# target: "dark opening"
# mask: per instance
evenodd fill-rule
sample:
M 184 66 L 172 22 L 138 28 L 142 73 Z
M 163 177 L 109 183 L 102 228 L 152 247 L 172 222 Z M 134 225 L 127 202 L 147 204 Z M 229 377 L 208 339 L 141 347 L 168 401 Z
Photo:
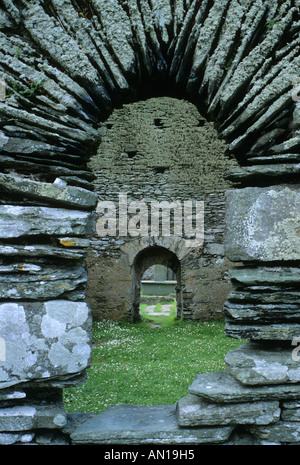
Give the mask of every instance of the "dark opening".
M 137 254 L 133 264 L 134 268 L 133 278 L 132 301 L 132 322 L 141 321 L 140 309 L 141 297 L 142 279 L 145 271 L 154 265 L 162 265 L 167 268 L 172 272 L 172 276 L 176 282 L 175 290 L 176 304 L 176 317 L 181 318 L 182 308 L 181 277 L 181 268 L 179 260 L 175 254 L 169 250 L 161 246 L 150 246 Z

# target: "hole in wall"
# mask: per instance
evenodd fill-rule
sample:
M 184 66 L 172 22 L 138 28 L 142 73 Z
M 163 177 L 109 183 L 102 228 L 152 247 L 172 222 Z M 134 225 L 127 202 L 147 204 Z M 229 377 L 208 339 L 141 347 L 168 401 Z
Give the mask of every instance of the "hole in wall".
M 141 295 L 145 294 L 145 292 L 154 292 L 158 293 L 167 292 L 165 289 L 170 285 L 162 284 L 162 281 L 171 281 L 171 286 L 170 286 L 175 294 L 176 304 L 176 316 L 177 318 L 181 317 L 182 301 L 181 276 L 181 267 L 179 259 L 172 251 L 160 246 L 150 246 L 138 253 L 134 261 L 133 286 L 132 320 L 132 322 L 141 321 L 140 304 L 141 306 Z M 144 279 L 146 270 L 152 269 L 156 274 L 156 279 L 149 283 Z M 172 280 L 167 280 L 168 277 L 172 277 Z
M 161 118 L 155 118 L 154 121 L 154 125 L 159 128 L 163 128 L 164 127 L 163 122 Z
M 127 151 L 127 154 L 129 159 L 133 159 L 137 154 L 137 151 Z

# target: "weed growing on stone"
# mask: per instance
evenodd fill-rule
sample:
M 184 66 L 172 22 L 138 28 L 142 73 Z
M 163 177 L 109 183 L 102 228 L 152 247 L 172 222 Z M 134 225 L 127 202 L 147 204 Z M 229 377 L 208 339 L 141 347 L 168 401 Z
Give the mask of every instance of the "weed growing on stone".
M 164 405 L 173 404 L 188 393 L 188 389 L 197 373 L 225 370 L 224 357 L 228 351 L 237 347 L 245 341 L 238 341 L 225 336 L 223 321 L 198 322 L 174 320 L 158 327 L 158 321 L 162 322 L 162 317 L 154 317 L 151 322 L 145 320 L 141 323 L 133 324 L 125 322 L 93 322 L 93 350 L 92 365 L 88 370 L 88 381 L 77 388 L 65 389 L 64 394 L 65 409 L 69 412 L 83 411 L 98 414 L 110 405 L 124 404 L 139 405 Z
M 21 84 L 16 81 L 15 81 L 13 85 L 13 91 L 19 94 L 29 98 L 33 97 L 36 94 L 40 92 L 43 88 L 43 83 L 35 81 L 28 81 L 28 87 L 25 87 Z M 13 94 L 13 92 L 11 92 L 7 94 L 7 98 L 10 98 Z

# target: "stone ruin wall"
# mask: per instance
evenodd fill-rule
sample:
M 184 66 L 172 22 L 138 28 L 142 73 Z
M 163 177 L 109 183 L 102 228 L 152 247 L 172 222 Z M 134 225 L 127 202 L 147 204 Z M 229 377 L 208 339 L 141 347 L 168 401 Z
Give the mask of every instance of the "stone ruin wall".
M 237 338 L 248 338 L 250 343 L 225 355 L 225 372 L 198 375 L 191 385 L 187 397 L 178 401 L 176 411 L 159 410 L 172 424 L 166 433 L 153 429 L 149 441 L 187 444 L 239 444 L 245 437 L 248 444 L 299 444 L 300 426 L 300 378 L 297 346 L 292 345 L 300 335 L 299 312 L 299 104 L 292 84 L 299 75 L 299 0 L 259 0 L 240 2 L 233 0 L 124 1 L 18 0 L 2 0 L 0 4 L 0 65 L 1 77 L 0 128 L 1 194 L 0 217 L 0 348 L 0 443 L 5 444 L 56 444 L 125 442 L 124 431 L 96 431 L 93 422 L 90 431 L 83 416 L 67 416 L 62 403 L 62 389 L 83 382 L 91 359 L 91 311 L 86 302 L 87 277 L 85 260 L 90 238 L 94 236 L 98 195 L 92 190 L 94 177 L 87 166 L 88 159 L 95 155 L 101 141 L 99 127 L 120 104 L 141 100 L 151 94 L 184 96 L 197 105 L 206 119 L 215 123 L 219 134 L 239 163 L 226 177 L 236 188 L 228 192 L 226 208 L 225 254 L 230 261 L 244 264 L 229 271 L 234 288 L 224 306 L 227 336 Z M 132 431 L 132 441 L 143 442 L 137 431 Z
M 172 234 L 158 242 L 173 251 L 180 254 L 182 299 L 183 303 L 182 317 L 196 319 L 221 318 L 223 306 L 231 289 L 231 284 L 228 275 L 228 263 L 224 255 L 225 201 L 225 190 L 231 187 L 232 183 L 224 179 L 223 175 L 226 170 L 238 167 L 237 162 L 226 155 L 226 144 L 219 139 L 212 123 L 207 122 L 200 114 L 195 106 L 185 100 L 166 97 L 159 97 L 127 105 L 115 111 L 101 127 L 103 135 L 97 154 L 91 159 L 89 166 L 96 177 L 93 184 L 100 200 L 113 201 L 117 208 L 119 193 L 126 193 L 128 202 L 142 200 L 149 206 L 148 219 L 150 232 L 150 201 L 182 202 L 189 200 L 204 201 L 205 247 L 187 248 Z M 88 273 L 87 299 L 95 318 L 116 319 L 132 319 L 134 265 L 134 260 L 137 254 L 148 246 L 153 246 L 153 240 L 142 237 L 100 237 L 96 234 L 92 241 L 87 261 Z M 101 217 L 100 212 L 95 218 Z

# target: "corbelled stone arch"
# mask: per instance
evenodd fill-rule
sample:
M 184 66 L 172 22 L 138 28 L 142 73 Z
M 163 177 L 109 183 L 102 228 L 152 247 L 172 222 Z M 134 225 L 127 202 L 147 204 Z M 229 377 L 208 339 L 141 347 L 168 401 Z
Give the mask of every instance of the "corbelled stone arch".
M 298 443 L 299 428 L 295 400 L 299 400 L 299 379 L 288 347 L 283 348 L 281 343 L 299 335 L 298 305 L 293 290 L 299 259 L 295 222 L 299 177 L 299 116 L 298 93 L 294 91 L 299 71 L 299 0 L 239 1 L 126 1 L 17 0 L 3 0 L 0 27 L 1 105 L 1 225 L 1 328 L 5 341 L 5 359 L 1 376 L 1 389 L 18 387 L 10 398 L 11 416 L 6 409 L 2 432 L 10 431 L 9 442 L 23 442 L 20 416 L 16 418 L 15 409 L 23 406 L 30 385 L 26 408 L 32 403 L 34 415 L 26 420 L 26 441 L 35 442 L 35 431 L 47 428 L 59 434 L 66 421 L 58 392 L 51 391 L 80 382 L 89 363 L 90 347 L 90 314 L 85 302 L 85 283 L 84 262 L 87 240 L 94 228 L 92 214 L 98 198 L 93 195 L 91 183 L 93 177 L 86 167 L 87 160 L 102 139 L 98 129 L 99 120 L 104 121 L 115 106 L 149 90 L 153 82 L 189 95 L 201 108 L 206 116 L 217 123 L 220 135 L 227 140 L 231 152 L 242 165 L 228 175 L 241 189 L 228 196 L 228 233 L 227 252 L 232 261 L 243 261 L 246 266 L 231 276 L 238 289 L 231 295 L 227 306 L 228 334 L 235 337 L 251 337 L 251 346 L 226 357 L 229 369 L 221 374 L 200 377 L 192 388 L 194 411 L 203 408 L 198 399 L 203 397 L 213 403 L 213 412 L 221 405 L 226 417 L 210 437 L 212 419 L 202 413 L 195 429 L 195 418 L 186 418 L 186 401 L 179 404 L 179 420 L 182 427 L 193 423 L 192 438 L 190 428 L 177 430 L 173 423 L 167 425 L 170 442 L 206 443 L 227 442 L 236 425 L 241 424 L 259 442 Z M 247 399 L 252 401 L 252 419 L 240 416 L 234 405 Z M 266 222 L 265 214 L 257 215 L 253 230 L 253 207 L 267 201 L 272 222 Z M 277 307 L 264 292 L 256 294 L 257 286 L 262 291 L 267 287 L 276 291 Z M 82 430 L 72 434 L 72 441 L 79 443 L 89 441 Z M 49 405 L 56 399 L 56 410 L 45 413 L 42 395 Z M 276 369 L 279 357 L 284 366 L 285 376 L 280 378 Z M 255 368 L 248 370 L 250 357 L 252 367 L 265 365 L 267 377 Z M 81 334 L 81 357 L 74 337 L 74 332 Z M 287 301 L 281 299 L 288 287 L 291 292 Z M 233 231 L 238 234 L 239 251 L 235 246 Z M 37 361 L 34 365 L 23 364 L 24 358 Z M 105 441 L 103 432 L 98 432 L 97 442 Z M 259 241 L 252 234 L 256 229 L 262 234 Z M 37 390 L 36 402 L 32 402 L 32 388 Z M 262 421 L 262 406 L 269 413 Z M 261 386 L 255 392 L 250 388 L 254 384 Z M 236 379 L 243 383 L 243 395 Z M 273 202 L 276 195 L 280 201 L 277 205 Z M 40 382 L 47 388 L 41 393 Z M 58 260 L 62 274 L 57 274 Z M 246 307 L 238 305 L 246 299 Z M 216 390 L 221 384 L 223 393 Z
M 176 295 L 177 317 L 181 316 L 182 307 L 181 274 L 181 264 L 177 256 L 170 250 L 164 247 L 154 245 L 146 248 L 139 252 L 136 256 L 133 263 L 134 271 L 132 287 L 133 300 L 132 307 L 132 321 L 135 322 L 140 320 L 140 302 L 141 280 L 144 273 L 148 268 L 154 265 L 163 265 L 172 270 L 175 274 L 177 283 L 176 286 Z

